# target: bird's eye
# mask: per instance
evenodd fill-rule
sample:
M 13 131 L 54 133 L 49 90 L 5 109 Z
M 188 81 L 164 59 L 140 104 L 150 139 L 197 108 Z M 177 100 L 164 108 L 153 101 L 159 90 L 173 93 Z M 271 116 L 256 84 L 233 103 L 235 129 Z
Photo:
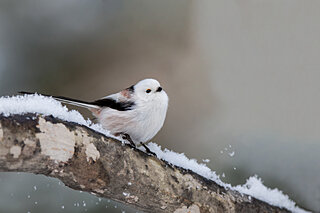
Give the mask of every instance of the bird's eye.
M 147 89 L 146 92 L 146 93 L 150 93 L 151 91 L 151 89 Z

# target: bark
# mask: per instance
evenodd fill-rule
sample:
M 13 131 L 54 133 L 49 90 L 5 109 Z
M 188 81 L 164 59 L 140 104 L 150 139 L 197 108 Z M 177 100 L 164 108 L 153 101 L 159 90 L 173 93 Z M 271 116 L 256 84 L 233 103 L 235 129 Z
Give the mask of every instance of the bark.
M 220 186 L 213 181 L 207 179 L 193 172 L 172 165 L 122 143 L 115 139 L 107 137 L 88 128 L 77 124 L 60 120 L 51 116 L 38 116 L 34 114 L 27 115 L 14 115 L 6 117 L 0 114 L 0 171 L 7 172 L 26 172 L 58 178 L 67 186 L 74 189 L 94 193 L 98 196 L 121 202 L 147 212 L 173 212 L 177 213 L 188 212 L 199 212 L 203 213 L 212 212 L 290 212 L 261 201 Z

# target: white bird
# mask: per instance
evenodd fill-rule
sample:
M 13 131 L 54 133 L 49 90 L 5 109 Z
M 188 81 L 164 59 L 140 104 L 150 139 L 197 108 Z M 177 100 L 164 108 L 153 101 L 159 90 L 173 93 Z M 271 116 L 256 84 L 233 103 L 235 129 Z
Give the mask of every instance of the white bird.
M 168 97 L 166 93 L 162 88 L 157 80 L 153 79 L 144 79 L 132 86 L 119 92 L 102 98 L 92 102 L 88 102 L 65 97 L 44 95 L 47 96 L 52 97 L 61 102 L 89 109 L 97 119 L 102 126 L 104 128 L 108 130 L 114 135 L 122 135 L 134 146 L 140 143 L 145 147 L 148 152 L 150 152 L 144 144 L 155 136 L 162 127 L 164 123 L 168 106 Z M 27 92 L 20 92 L 23 94 L 31 94 Z

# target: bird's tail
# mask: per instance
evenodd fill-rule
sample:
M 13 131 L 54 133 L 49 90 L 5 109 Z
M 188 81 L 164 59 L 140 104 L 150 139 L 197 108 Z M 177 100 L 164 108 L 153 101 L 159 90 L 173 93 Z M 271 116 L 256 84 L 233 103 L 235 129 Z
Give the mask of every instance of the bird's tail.
M 90 109 L 99 109 L 100 107 L 96 105 L 89 102 L 78 100 L 66 97 L 60 96 L 54 96 L 43 94 L 41 94 L 37 93 L 37 94 L 48 97 L 51 97 L 58 101 L 72 105 L 80 107 L 82 107 Z M 21 91 L 18 93 L 23 94 L 36 94 L 34 93 Z

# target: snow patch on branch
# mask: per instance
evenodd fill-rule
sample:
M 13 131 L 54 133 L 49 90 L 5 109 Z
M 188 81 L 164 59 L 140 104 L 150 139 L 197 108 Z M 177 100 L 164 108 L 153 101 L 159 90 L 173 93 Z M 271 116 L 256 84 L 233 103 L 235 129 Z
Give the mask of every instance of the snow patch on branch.
M 263 183 L 261 179 L 255 175 L 256 176 L 249 177 L 247 181 L 244 185 L 239 185 L 232 188 L 240 192 L 251 196 L 264 201 L 272 205 L 274 205 L 282 208 L 283 207 L 294 212 L 300 213 L 307 212 L 297 207 L 296 206 L 295 202 L 289 199 L 288 195 L 283 194 L 283 192 L 277 188 L 273 189 L 267 188 Z
M 289 199 L 288 195 L 283 194 L 283 192 L 277 189 L 272 189 L 268 188 L 262 183 L 261 179 L 256 176 L 250 177 L 244 185 L 232 186 L 220 180 L 220 177 L 206 165 L 202 163 L 198 163 L 196 159 L 188 159 L 184 153 L 177 153 L 173 151 L 166 149 L 162 150 L 158 144 L 152 142 L 148 144 L 148 148 L 153 152 L 157 154 L 158 158 L 166 161 L 172 164 L 192 171 L 206 178 L 214 181 L 220 185 L 228 189 L 235 190 L 243 194 L 249 195 L 272 205 L 277 206 L 281 208 L 285 208 L 293 212 L 298 213 L 306 213 L 308 212 L 296 206 L 295 202 Z
M 9 116 L 15 114 L 21 114 L 34 113 L 38 115 L 42 115 L 47 116 L 51 115 L 62 120 L 75 123 L 86 126 L 109 137 L 116 138 L 110 134 L 108 130 L 103 129 L 100 124 L 93 124 L 90 119 L 85 120 L 79 112 L 75 110 L 70 110 L 65 106 L 64 106 L 58 101 L 50 97 L 46 97 L 41 95 L 35 94 L 30 95 L 17 96 L 9 97 L 0 97 L 0 114 L 3 114 L 5 116 Z
M 194 159 L 189 159 L 182 153 L 179 154 L 167 149 L 162 150 L 160 146 L 154 143 L 149 143 L 150 150 L 156 153 L 158 157 L 172 164 L 192 171 L 206 178 L 214 181 L 223 187 L 238 191 L 241 193 L 247 194 L 273 205 L 286 208 L 292 212 L 301 213 L 308 212 L 301 209 L 291 200 L 278 189 L 270 189 L 263 185 L 262 181 L 255 176 L 249 178 L 243 186 L 239 185 L 234 187 L 220 180 L 219 176 L 204 164 L 198 162 Z M 79 112 L 74 110 L 69 111 L 66 107 L 61 105 L 61 103 L 51 98 L 35 94 L 36 95 L 29 95 L 10 97 L 0 97 L 0 113 L 7 117 L 13 114 L 21 114 L 34 113 L 47 116 L 50 115 L 63 120 L 80 124 L 86 126 L 107 136 L 118 139 L 112 135 L 99 124 L 93 124 L 89 119 L 85 120 Z M 62 124 L 53 124 L 40 117 L 39 126 L 41 132 L 36 135 L 39 139 L 42 153 L 48 155 L 52 159 L 59 161 L 66 161 L 73 156 L 74 148 L 76 141 L 76 136 L 69 131 L 67 127 Z M 94 145 L 90 140 L 83 144 L 86 146 L 87 159 L 91 158 L 95 160 L 99 158 L 100 154 Z M 0 140 L 3 140 L 3 131 L 0 124 Z M 18 150 L 13 150 L 13 155 L 18 157 Z M 10 150 L 3 149 L 2 151 L 6 154 Z M 29 143 L 34 145 L 34 142 L 30 141 Z M 53 135 L 49 139 L 48 135 Z M 197 212 L 197 208 L 193 211 Z M 1 157 L 4 153 L 0 154 Z
M 61 105 L 61 103 L 51 98 L 35 94 L 36 95 L 29 95 L 9 97 L 0 97 L 0 112 L 5 116 L 9 116 L 12 114 L 22 114 L 33 113 L 45 115 L 52 115 L 63 120 L 69 121 L 85 125 L 89 124 L 82 116 L 78 111 L 73 110 L 69 111 L 66 107 Z
M 196 159 L 190 159 L 186 157 L 184 153 L 177 153 L 173 151 L 166 149 L 162 150 L 160 145 L 156 144 L 157 143 L 149 142 L 148 147 L 152 152 L 156 153 L 158 158 L 166 161 L 172 164 L 185 169 L 191 170 L 196 173 L 202 176 L 214 181 L 220 185 L 224 187 L 232 188 L 230 184 L 227 184 L 220 180 L 219 176 L 217 175 L 215 171 L 213 171 L 204 164 L 202 163 L 198 163 Z

